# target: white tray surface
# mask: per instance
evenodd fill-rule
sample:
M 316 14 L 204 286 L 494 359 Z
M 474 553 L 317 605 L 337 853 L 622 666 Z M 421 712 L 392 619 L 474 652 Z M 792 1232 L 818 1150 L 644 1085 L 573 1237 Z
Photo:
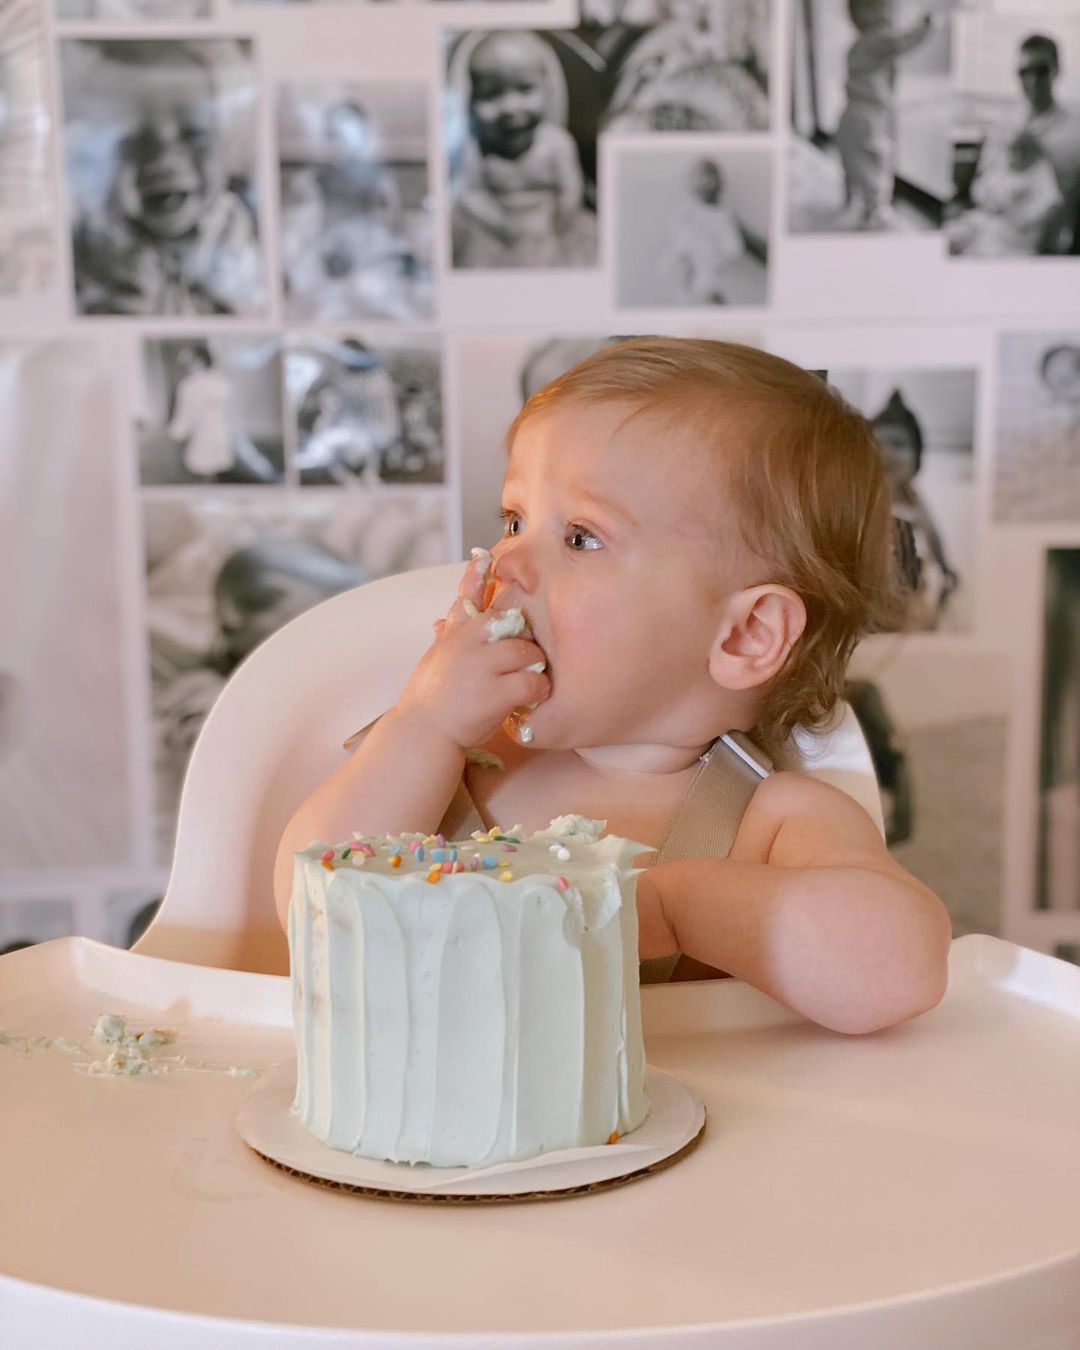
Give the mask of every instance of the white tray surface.
M 415 1206 L 343 1194 L 292 1178 L 255 1157 L 237 1134 L 233 1117 L 256 1080 L 190 1072 L 131 1079 L 86 1076 L 62 1053 L 21 1054 L 0 1046 L 0 1301 L 22 1282 L 153 1309 L 269 1324 L 411 1333 L 417 1345 L 427 1333 L 531 1333 L 727 1326 L 748 1319 L 812 1319 L 845 1308 L 944 1298 L 967 1281 L 985 1285 L 1080 1268 L 1080 968 L 979 935 L 953 943 L 950 990 L 942 1007 L 910 1024 L 868 1037 L 845 1037 L 816 1027 L 737 981 L 645 988 L 643 998 L 649 1061 L 689 1086 L 707 1105 L 704 1141 L 679 1165 L 627 1186 L 558 1202 L 476 1208 Z M 287 980 L 140 957 L 82 939 L 65 939 L 0 958 L 0 1029 L 84 1040 L 102 1012 L 120 1012 L 136 1027 L 170 1025 L 181 1031 L 175 1050 L 197 1059 L 265 1070 L 293 1054 Z

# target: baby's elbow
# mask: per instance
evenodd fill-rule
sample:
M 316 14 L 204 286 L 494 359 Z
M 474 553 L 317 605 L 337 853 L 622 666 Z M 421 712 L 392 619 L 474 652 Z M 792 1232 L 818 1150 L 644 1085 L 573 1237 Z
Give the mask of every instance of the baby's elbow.
M 922 941 L 911 944 L 906 960 L 893 959 L 874 981 L 872 990 L 866 990 L 862 999 L 852 1001 L 828 1021 L 830 1029 L 849 1035 L 865 1035 L 913 1020 L 937 1008 L 944 999 L 948 984 L 948 959 L 951 942 L 951 921 L 942 903 L 933 896 L 937 909 L 931 909 Z

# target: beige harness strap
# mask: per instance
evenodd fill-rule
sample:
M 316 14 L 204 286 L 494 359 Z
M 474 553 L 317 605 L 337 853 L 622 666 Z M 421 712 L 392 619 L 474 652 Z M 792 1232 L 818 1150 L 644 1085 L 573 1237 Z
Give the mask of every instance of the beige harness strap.
M 672 816 L 653 863 L 658 864 L 698 857 L 726 858 L 729 854 L 743 816 L 756 789 L 771 770 L 771 764 L 760 749 L 741 733 L 733 731 L 715 742 L 691 783 L 682 803 Z M 669 981 L 682 954 L 677 951 L 671 955 L 640 962 L 641 983 L 656 983 Z

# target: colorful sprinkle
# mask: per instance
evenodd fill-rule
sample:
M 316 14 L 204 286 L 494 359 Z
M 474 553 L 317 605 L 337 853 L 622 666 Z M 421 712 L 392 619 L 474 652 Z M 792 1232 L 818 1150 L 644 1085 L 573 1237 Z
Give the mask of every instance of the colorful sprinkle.
M 390 866 L 394 868 L 399 868 L 402 864 L 402 859 L 400 854 L 393 854 L 389 860 Z
M 441 846 L 445 846 L 447 842 L 445 837 L 441 832 L 435 836 L 437 843 Z
M 616 1143 L 620 1136 L 619 1132 L 616 1130 L 611 1133 L 607 1141 L 609 1145 Z
M 431 884 L 438 883 L 441 879 L 442 874 L 441 869 L 439 870 L 430 872 L 427 874 L 426 881 Z
M 496 856 L 492 854 L 484 855 L 482 862 L 482 866 L 486 869 L 494 869 L 498 864 L 498 860 Z
M 515 852 L 518 851 L 517 846 L 510 843 L 504 842 L 501 846 L 503 851 Z
M 500 873 L 499 879 L 504 882 L 509 882 L 513 880 L 513 872 L 507 870 Z
M 469 870 L 474 872 L 479 869 L 480 863 L 478 855 L 473 855 L 469 864 Z
M 456 861 L 451 864 L 454 873 L 465 872 L 465 864 L 460 861 Z
M 333 849 L 328 849 L 321 854 L 321 861 L 325 863 L 326 862 L 333 861 L 335 855 Z
M 424 860 L 425 856 L 424 848 L 422 846 L 417 848 L 414 856 L 416 861 L 420 862 Z
M 565 890 L 569 889 L 569 883 L 565 877 L 560 876 L 556 878 L 556 884 L 559 890 Z
M 442 873 L 452 873 L 454 869 L 454 864 L 448 860 L 444 860 L 441 864 L 440 869 Z
M 333 863 L 329 861 L 324 858 L 320 860 L 323 867 L 327 870 L 331 872 L 335 870 Z
M 433 848 L 431 851 L 431 856 L 433 861 L 441 863 L 445 862 L 447 858 L 446 850 L 442 848 Z

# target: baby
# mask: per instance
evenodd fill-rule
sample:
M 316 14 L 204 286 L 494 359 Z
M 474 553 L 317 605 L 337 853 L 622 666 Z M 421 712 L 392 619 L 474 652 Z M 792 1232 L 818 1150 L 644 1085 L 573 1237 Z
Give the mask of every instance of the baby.
M 746 243 L 740 226 L 724 201 L 724 183 L 722 170 L 715 160 L 705 158 L 695 163 L 691 176 L 691 200 L 674 220 L 672 242 L 660 265 L 672 276 L 675 289 L 674 300 L 678 303 L 692 305 L 722 304 L 726 302 L 725 285 L 731 269 L 746 253 Z
M 550 120 L 553 54 L 541 38 L 529 31 L 489 33 L 476 44 L 468 63 L 470 136 L 466 138 L 460 180 L 453 207 L 452 248 L 454 266 L 465 268 L 591 265 L 596 261 L 597 242 L 594 217 L 584 206 L 584 179 L 574 139 L 566 129 Z
M 1009 141 L 1002 159 L 979 174 L 972 187 L 972 198 L 976 207 L 951 223 L 949 238 L 950 251 L 976 257 L 1032 256 L 1038 253 L 1049 224 L 1061 210 L 1063 199 L 1052 164 L 1036 137 L 1028 131 L 1020 131 Z
M 942 902 L 891 858 L 871 817 L 845 793 L 797 771 L 768 773 L 743 805 L 729 806 L 720 791 L 687 835 L 685 806 L 701 775 L 724 774 L 725 732 L 776 757 L 795 725 L 826 723 L 840 698 L 847 658 L 863 631 L 894 628 L 905 598 L 896 580 L 889 489 L 869 424 L 814 375 L 760 350 L 722 341 L 639 338 L 601 349 L 530 398 L 509 429 L 502 537 L 466 568 L 457 597 L 393 707 L 366 731 L 350 757 L 302 804 L 284 832 L 274 868 L 277 912 L 286 923 L 294 852 L 320 837 L 457 829 L 447 813 L 465 789 L 485 827 L 502 820 L 533 832 L 566 812 L 607 820 L 608 830 L 669 854 L 640 874 L 637 894 L 642 978 L 726 973 L 744 980 L 821 1024 L 843 1032 L 866 1032 L 904 1021 L 936 1006 L 945 991 L 950 924 Z M 726 828 L 734 832 L 730 848 L 712 842 Z M 514 636 L 516 610 L 528 624 Z
M 895 78 L 897 58 L 922 42 L 930 31 L 933 19 L 927 14 L 908 29 L 893 28 L 892 0 L 849 0 L 849 14 L 858 34 L 847 55 L 846 104 L 837 127 L 836 140 L 843 164 L 846 209 L 860 229 L 882 229 L 892 225 L 891 201 L 895 182 L 896 124 Z
M 147 43 L 127 41 L 104 44 L 106 58 L 98 71 L 102 99 L 112 103 L 122 132 L 116 144 L 114 176 L 106 199 L 81 217 L 74 232 L 75 276 L 79 312 L 93 314 L 158 315 L 254 313 L 263 307 L 263 277 L 253 214 L 228 185 L 222 131 L 216 118 L 220 102 L 201 45 L 174 41 Z

